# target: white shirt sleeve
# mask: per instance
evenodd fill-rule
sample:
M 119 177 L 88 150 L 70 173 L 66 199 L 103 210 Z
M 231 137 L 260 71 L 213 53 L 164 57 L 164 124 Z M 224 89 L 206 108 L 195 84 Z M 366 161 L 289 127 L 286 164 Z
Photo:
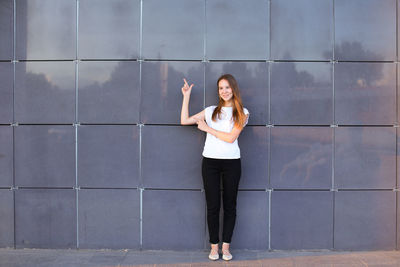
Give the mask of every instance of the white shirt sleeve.
M 205 110 L 205 120 L 208 125 L 212 124 L 211 123 L 211 119 L 213 108 L 213 106 L 208 106 L 210 107 L 206 107 Z
M 249 114 L 250 114 L 248 110 L 245 108 L 243 108 L 244 112 L 246 115 Z M 248 116 L 245 123 L 243 127 L 247 125 L 249 117 L 250 116 Z

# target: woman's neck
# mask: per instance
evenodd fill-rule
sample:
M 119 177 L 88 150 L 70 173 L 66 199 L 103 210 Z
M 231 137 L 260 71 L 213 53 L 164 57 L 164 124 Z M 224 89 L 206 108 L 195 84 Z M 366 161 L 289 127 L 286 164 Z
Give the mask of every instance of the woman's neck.
M 231 102 L 226 103 L 228 102 L 226 102 L 221 106 L 226 107 L 232 107 L 233 105 L 233 103 Z

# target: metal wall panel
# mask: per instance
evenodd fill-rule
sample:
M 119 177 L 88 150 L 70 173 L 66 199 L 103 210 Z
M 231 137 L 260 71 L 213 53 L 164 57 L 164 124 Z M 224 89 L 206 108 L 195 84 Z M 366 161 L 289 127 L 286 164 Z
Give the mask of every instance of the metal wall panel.
M 14 25 L 13 17 L 14 9 L 13 4 L 13 0 L 4 0 L 0 2 L 0 56 L 0 60 L 11 60 L 13 57 L 13 45 L 14 33 L 13 29 Z
M 21 125 L 15 128 L 15 185 L 21 187 L 73 187 L 75 184 L 75 134 L 74 127 L 67 125 Z
M 251 4 L 245 1 L 239 0 L 231 0 L 229 1 L 221 0 L 206 1 L 206 25 L 207 29 L 206 38 L 206 56 L 208 59 L 225 60 L 264 60 L 269 58 L 269 7 L 268 0 L 252 0 Z
M 151 61 L 142 63 L 142 71 L 141 110 L 141 122 L 147 124 L 180 124 L 180 116 L 182 101 L 182 95 L 181 88 L 184 81 L 182 79 L 186 77 L 188 84 L 194 84 L 191 93 L 191 98 L 189 108 L 189 114 L 195 114 L 203 110 L 204 98 L 204 64 L 200 62 L 189 62 L 169 61 L 157 62 Z
M 396 135 L 395 128 L 379 127 L 340 127 L 335 130 L 335 187 L 349 189 L 388 189 L 395 188 L 396 184 Z
M 239 191 L 238 194 L 237 211 L 237 215 L 235 229 L 232 238 L 232 249 L 251 249 L 264 250 L 268 249 L 269 232 L 268 228 L 269 220 L 269 193 L 260 191 Z
M 0 101 L 0 123 L 12 123 L 13 119 L 13 64 L 9 62 L 0 62 L 0 92 L 1 96 Z
M 392 250 L 396 248 L 396 192 L 384 191 L 340 191 L 335 193 L 334 235 L 334 248 L 342 250 L 378 250 L 376 249 Z
M 14 109 L 15 120 L 19 123 L 37 123 L 46 124 L 73 123 L 75 120 L 75 105 L 76 101 L 75 92 L 75 63 L 66 61 L 46 61 L 44 62 L 18 62 L 15 64 Z
M 78 117 L 78 121 L 82 123 L 138 123 L 139 119 L 140 67 L 139 63 L 134 61 L 91 61 L 79 62 L 78 69 Z
M 330 127 L 275 127 L 271 129 L 271 156 L 270 179 L 272 188 L 281 189 L 327 189 L 331 188 L 332 181 L 333 131 Z
M 23 60 L 49 60 L 72 59 L 76 58 L 76 1 L 54 0 L 14 0 L 16 7 L 16 15 L 15 19 L 16 31 L 15 58 Z
M 264 189 L 268 187 L 268 179 L 269 167 L 268 165 L 270 152 L 269 145 L 269 130 L 267 127 L 257 126 L 246 126 L 246 130 L 241 133 L 238 140 L 238 143 L 240 147 L 242 170 L 241 177 L 239 185 L 239 189 Z
M 334 0 L 335 22 L 335 59 L 339 60 L 362 61 L 387 61 L 396 60 L 396 0 L 355 0 L 351 1 L 345 0 Z
M 0 189 L 0 232 L 1 232 L 0 239 L 0 246 L 9 248 L 14 247 L 14 194 L 12 190 L 6 189 Z
M 204 136 L 198 130 L 191 126 L 179 127 L 181 126 L 144 126 L 142 129 L 142 152 L 141 156 L 142 176 L 143 186 L 146 188 L 183 189 L 201 189 L 203 185 L 201 175 L 201 165 L 202 153 L 204 145 Z
M 13 133 L 13 128 L 9 126 L 0 126 L 0 183 L 0 187 L 6 187 L 11 188 L 13 185 L 14 168 L 13 163 L 14 159 L 13 140 L 14 142 Z
M 79 27 L 78 38 L 79 42 L 78 57 L 84 59 L 131 59 L 138 58 L 139 54 L 140 14 L 140 0 L 119 0 L 115 1 L 101 0 L 79 0 Z
M 124 125 L 84 125 L 78 128 L 78 186 L 82 187 L 97 188 L 129 188 L 138 187 L 139 183 L 139 153 L 140 145 L 139 143 L 140 135 L 138 126 Z
M 184 191 L 162 190 L 143 190 L 143 248 L 148 249 L 176 249 L 183 250 L 200 249 L 204 247 L 205 235 L 205 212 L 204 193 L 199 191 Z
M 279 62 L 271 64 L 271 123 L 279 125 L 327 125 L 332 124 L 333 119 L 332 84 L 332 64 L 328 63 L 312 62 Z
M 371 63 L 351 62 L 339 62 L 335 67 L 335 120 L 337 124 L 352 125 L 381 125 L 394 124 L 396 121 L 396 64 L 375 62 Z
M 78 210 L 79 240 L 80 248 L 107 248 L 118 249 L 125 248 L 138 249 L 140 246 L 140 194 L 138 190 L 132 189 L 83 189 L 79 191 L 78 202 Z
M 333 192 L 325 191 L 321 192 L 313 191 L 273 191 L 271 199 L 271 249 L 285 249 L 289 250 L 298 249 L 333 249 Z
M 15 192 L 15 224 L 16 248 L 72 248 L 76 247 L 77 230 L 76 223 L 76 194 L 75 190 L 69 189 L 20 189 Z
M 271 0 L 271 28 L 271 58 L 279 60 L 321 60 L 332 59 L 333 51 L 333 1 L 329 0 L 299 0 L 295 1 L 287 0 Z
M 182 0 L 171 0 L 167 1 L 161 0 L 142 0 L 143 6 L 143 15 L 142 19 L 143 27 L 143 40 L 142 44 L 143 58 L 150 59 L 167 59 L 190 60 L 203 58 L 204 44 L 203 38 L 205 23 L 204 12 L 205 4 L 205 0 L 194 0 L 190 1 Z

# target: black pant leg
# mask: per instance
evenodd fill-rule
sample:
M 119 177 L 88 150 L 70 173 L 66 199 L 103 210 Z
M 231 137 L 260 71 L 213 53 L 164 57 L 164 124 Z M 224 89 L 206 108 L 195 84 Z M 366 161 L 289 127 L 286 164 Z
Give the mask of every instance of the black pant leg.
M 206 200 L 207 208 L 207 221 L 210 239 L 209 238 L 210 243 L 215 244 L 219 243 L 219 223 L 220 201 L 220 175 L 221 171 L 220 160 L 216 159 L 212 159 L 203 157 L 202 166 L 202 174 Z
M 223 234 L 223 242 L 230 243 L 232 236 L 236 220 L 236 209 L 238 188 L 241 175 L 241 163 L 240 159 L 230 159 L 225 161 L 223 172 L 223 205 L 224 211 Z

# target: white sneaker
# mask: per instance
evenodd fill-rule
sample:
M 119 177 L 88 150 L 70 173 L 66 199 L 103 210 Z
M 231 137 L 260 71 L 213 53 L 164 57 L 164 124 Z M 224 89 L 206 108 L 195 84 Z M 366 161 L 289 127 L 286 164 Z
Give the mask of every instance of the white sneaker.
M 232 255 L 230 254 L 229 250 L 222 250 L 223 254 L 222 256 L 223 260 L 224 260 L 228 261 L 232 259 Z
M 219 255 L 218 250 L 212 249 L 211 249 L 210 253 L 208 257 L 209 257 L 209 259 L 214 261 L 219 259 Z

